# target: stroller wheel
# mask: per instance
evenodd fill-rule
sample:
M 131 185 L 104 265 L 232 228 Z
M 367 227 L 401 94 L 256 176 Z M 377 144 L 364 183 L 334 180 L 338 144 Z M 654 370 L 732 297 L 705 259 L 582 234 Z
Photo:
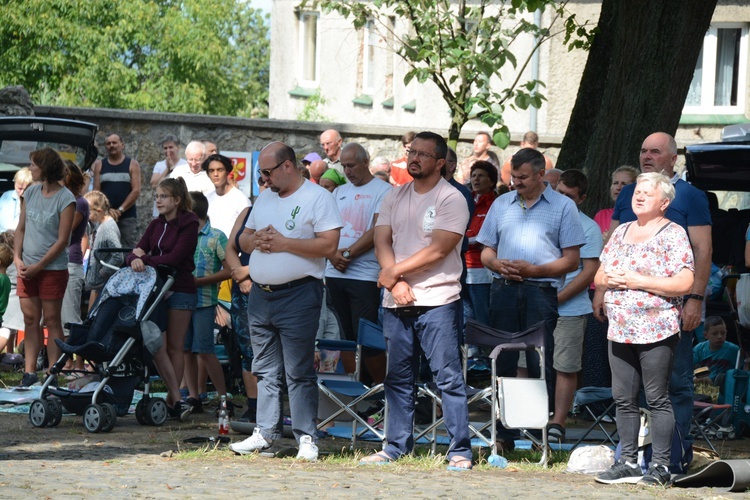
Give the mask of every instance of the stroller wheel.
M 135 415 L 137 420 L 139 424 L 144 425 L 151 425 L 150 421 L 147 418 L 146 413 L 146 409 L 147 403 L 149 399 L 148 396 L 144 396 L 144 398 L 139 401 L 136 406 L 135 411 Z
M 100 432 L 103 428 L 105 423 L 105 417 L 101 406 L 97 404 L 89 404 L 84 411 L 83 420 L 84 425 L 89 432 L 94 433 Z
M 55 427 L 59 425 L 62 419 L 63 413 L 62 406 L 60 400 L 55 398 L 51 398 L 47 400 L 47 403 L 50 415 L 50 420 L 47 425 L 50 427 Z
M 104 422 L 101 431 L 104 432 L 109 432 L 115 427 L 117 416 L 115 407 L 110 403 L 104 403 L 101 405 Z
M 154 398 L 149 400 L 146 406 L 146 419 L 151 425 L 160 426 L 164 424 L 168 416 L 168 408 L 164 399 L 160 398 Z
M 39 428 L 47 426 L 51 419 L 50 409 L 47 400 L 37 399 L 32 402 L 29 411 L 29 419 L 32 425 Z

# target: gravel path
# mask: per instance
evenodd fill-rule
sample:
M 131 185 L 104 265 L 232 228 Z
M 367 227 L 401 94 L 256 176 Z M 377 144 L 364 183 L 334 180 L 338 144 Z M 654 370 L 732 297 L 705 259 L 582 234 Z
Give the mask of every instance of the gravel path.
M 184 438 L 214 435 L 214 419 L 208 414 L 194 416 L 189 423 L 142 428 L 132 415 L 119 420 L 114 430 L 107 434 L 89 434 L 84 428 L 79 417 L 64 417 L 60 427 L 36 429 L 29 424 L 25 415 L 0 414 L 0 498 L 179 498 L 183 499 L 227 496 L 259 498 L 388 498 L 395 496 L 410 498 L 510 498 L 517 497 L 561 499 L 600 498 L 716 498 L 722 495 L 708 488 L 690 490 L 678 489 L 659 490 L 630 486 L 607 486 L 595 484 L 591 477 L 553 472 L 530 472 L 511 467 L 502 470 L 480 467 L 467 473 L 446 472 L 442 466 L 433 468 L 414 465 L 393 465 L 378 467 L 360 467 L 349 461 L 324 459 L 314 464 L 298 462 L 289 458 L 238 457 L 224 447 L 208 452 L 179 452 L 208 448 L 183 443 Z M 346 441 L 327 439 L 320 442 L 321 450 L 333 454 L 346 445 Z M 283 440 L 282 446 L 294 446 L 292 440 Z M 245 438 L 236 434 L 229 434 L 235 440 Z M 724 494 L 727 499 L 738 495 Z

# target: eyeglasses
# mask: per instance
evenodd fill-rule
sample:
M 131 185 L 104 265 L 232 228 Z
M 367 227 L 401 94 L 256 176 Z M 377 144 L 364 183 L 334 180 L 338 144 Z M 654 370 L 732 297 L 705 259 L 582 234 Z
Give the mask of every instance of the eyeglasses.
M 174 195 L 166 194 L 156 194 L 155 197 L 155 199 L 159 200 L 163 200 L 174 197 L 172 196 Z
M 407 148 L 406 153 L 408 157 L 413 157 L 415 156 L 420 160 L 427 158 L 438 159 L 442 159 L 437 156 L 425 152 L 413 150 L 412 149 L 408 149 Z
M 267 169 L 259 169 L 260 174 L 266 177 L 270 177 L 272 172 L 273 171 L 278 168 L 284 163 L 288 160 L 283 160 L 283 161 L 279 163 L 275 166 L 273 168 Z

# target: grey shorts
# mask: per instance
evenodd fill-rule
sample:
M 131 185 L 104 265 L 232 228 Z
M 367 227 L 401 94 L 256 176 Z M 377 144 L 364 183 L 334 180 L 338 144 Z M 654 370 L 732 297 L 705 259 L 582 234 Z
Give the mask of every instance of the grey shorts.
M 140 240 L 137 224 L 138 223 L 137 218 L 133 217 L 121 218 L 118 222 L 118 227 L 121 233 L 121 243 L 124 248 L 134 248 Z
M 554 358 L 553 366 L 555 370 L 564 373 L 576 373 L 582 369 L 583 343 L 587 320 L 587 315 L 580 316 L 560 317 L 559 316 L 554 333 Z

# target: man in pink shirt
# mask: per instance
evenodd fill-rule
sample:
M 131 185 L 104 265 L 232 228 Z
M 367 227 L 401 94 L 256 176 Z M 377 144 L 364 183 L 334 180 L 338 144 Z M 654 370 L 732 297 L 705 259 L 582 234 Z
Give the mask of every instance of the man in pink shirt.
M 376 256 L 381 268 L 377 284 L 384 289 L 384 333 L 387 339 L 388 367 L 385 383 L 385 394 L 389 407 L 387 418 L 386 447 L 380 452 L 363 459 L 364 464 L 390 462 L 413 450 L 414 387 L 419 365 L 420 348 L 425 354 L 442 396 L 443 415 L 451 444 L 448 451 L 449 470 L 464 470 L 472 468 L 472 456 L 468 431 L 468 410 L 466 402 L 466 391 L 459 354 L 460 277 L 462 270 L 460 251 L 461 243 L 469 218 L 465 197 L 441 176 L 447 152 L 447 144 L 441 136 L 430 132 L 418 133 L 407 151 L 408 172 L 415 180 L 389 192 L 382 203 L 374 234 Z

